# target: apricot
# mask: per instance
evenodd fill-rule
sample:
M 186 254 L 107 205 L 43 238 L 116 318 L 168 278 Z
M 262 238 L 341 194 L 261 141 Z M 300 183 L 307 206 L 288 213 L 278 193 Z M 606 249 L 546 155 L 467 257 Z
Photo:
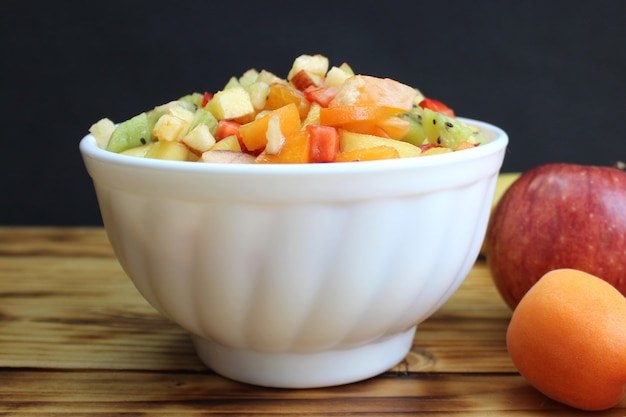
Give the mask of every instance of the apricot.
M 506 338 L 509 354 L 518 371 L 529 383 L 548 397 L 578 409 L 591 411 L 608 409 L 618 404 L 626 394 L 626 298 L 609 283 L 593 275 L 574 269 L 556 269 L 547 273 L 538 280 L 524 296 L 513 312 L 508 328 Z

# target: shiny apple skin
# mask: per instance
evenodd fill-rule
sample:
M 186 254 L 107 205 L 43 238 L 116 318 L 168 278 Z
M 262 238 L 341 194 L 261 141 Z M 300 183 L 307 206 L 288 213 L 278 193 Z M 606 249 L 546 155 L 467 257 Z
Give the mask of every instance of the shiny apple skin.
M 486 243 L 487 262 L 497 289 L 508 306 L 513 309 L 530 287 L 548 271 L 559 268 L 575 268 L 595 275 L 610 283 L 626 296 L 626 172 L 616 168 L 562 163 L 540 165 L 524 173 L 505 193 L 492 214 L 487 232 Z

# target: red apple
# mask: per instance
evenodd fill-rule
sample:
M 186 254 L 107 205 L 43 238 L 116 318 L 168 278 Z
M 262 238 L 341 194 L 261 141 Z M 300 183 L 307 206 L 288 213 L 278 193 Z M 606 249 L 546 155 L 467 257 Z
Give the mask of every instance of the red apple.
M 505 302 L 514 310 L 522 297 L 538 279 L 548 271 L 559 268 L 574 268 L 596 275 L 616 287 L 622 294 L 626 295 L 626 173 L 618 168 L 556 163 L 543 165 L 526 172 L 510 186 L 497 205 L 490 219 L 486 239 L 486 257 L 495 285 Z

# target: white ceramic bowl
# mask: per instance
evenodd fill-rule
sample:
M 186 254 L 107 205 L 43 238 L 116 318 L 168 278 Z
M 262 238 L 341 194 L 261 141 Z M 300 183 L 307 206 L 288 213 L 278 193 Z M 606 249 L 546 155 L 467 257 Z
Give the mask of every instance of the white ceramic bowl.
M 368 162 L 290 165 L 216 164 L 154 160 L 121 155 L 99 149 L 91 134 L 81 139 L 80 150 L 96 191 L 104 224 L 117 259 L 143 296 L 161 313 L 191 333 L 199 358 L 222 376 L 257 385 L 294 388 L 319 387 L 354 382 L 384 372 L 401 361 L 411 348 L 416 326 L 438 309 L 459 287 L 475 261 L 484 236 L 497 177 L 508 140 L 507 134 L 495 126 L 472 120 L 463 120 L 480 128 L 490 142 L 475 148 L 453 153 L 416 158 Z

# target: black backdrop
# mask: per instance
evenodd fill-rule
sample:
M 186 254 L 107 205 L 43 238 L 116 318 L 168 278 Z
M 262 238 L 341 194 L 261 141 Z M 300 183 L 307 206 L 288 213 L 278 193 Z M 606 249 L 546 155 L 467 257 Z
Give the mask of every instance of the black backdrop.
M 626 139 L 624 124 L 626 88 L 626 1 L 429 1 L 237 1 L 47 1 L 3 0 L 0 4 L 2 63 L 0 82 L 2 94 L 0 168 L 1 189 L 0 225 L 98 225 L 100 218 L 92 186 L 79 155 L 78 143 L 93 122 L 105 116 L 118 121 L 189 92 L 219 90 L 231 75 L 239 75 L 251 67 L 268 69 L 284 77 L 294 58 L 302 53 L 327 55 L 334 66 L 346 61 L 359 73 L 395 78 L 419 88 L 426 94 L 449 103 L 459 115 L 492 122 L 509 132 L 511 141 L 502 170 L 519 172 L 549 161 L 607 165 L 626 157 Z

